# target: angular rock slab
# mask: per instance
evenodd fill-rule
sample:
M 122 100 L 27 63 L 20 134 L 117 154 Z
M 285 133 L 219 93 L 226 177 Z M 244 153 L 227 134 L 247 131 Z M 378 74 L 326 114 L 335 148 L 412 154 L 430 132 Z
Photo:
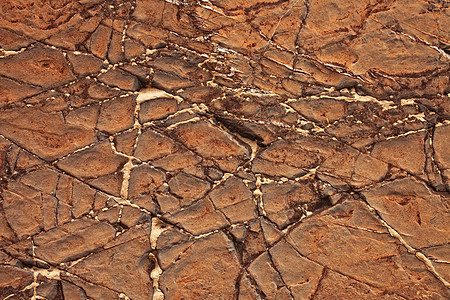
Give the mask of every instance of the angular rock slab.
M 11 57 L 0 59 L 0 74 L 8 77 L 20 80 L 24 80 L 28 83 L 46 88 L 56 87 L 75 79 L 75 77 L 72 73 L 66 60 L 62 53 L 56 50 L 39 46 L 35 47 Z
M 425 184 L 409 177 L 387 183 L 371 189 L 362 193 L 370 205 L 377 210 L 381 217 L 401 235 L 408 244 L 414 248 L 419 249 L 439 245 L 450 243 L 450 212 L 446 203 L 446 199 L 437 194 L 434 194 Z
M 406 252 L 405 248 L 395 239 L 391 237 L 378 219 L 361 202 L 345 202 L 326 211 L 314 218 L 307 219 L 290 232 L 287 239 L 301 255 L 330 269 L 369 285 L 381 290 L 385 293 L 393 293 L 399 296 L 409 298 L 414 296 L 443 298 L 448 297 L 450 293 L 441 282 L 436 279 L 416 257 Z
M 65 121 L 61 113 L 55 112 L 46 112 L 39 109 L 31 108 L 25 108 L 21 109 L 15 109 L 2 111 L 0 115 L 0 133 L 13 141 L 25 149 L 49 161 L 59 158 L 87 145 L 95 141 L 95 137 L 93 128 L 74 125 Z
M 234 299 L 235 291 L 235 286 L 240 270 L 238 259 L 232 242 L 227 238 L 225 234 L 219 232 L 197 241 L 189 247 L 182 257 L 164 271 L 160 279 L 160 283 L 161 289 L 167 299 L 174 299 L 186 297 L 192 299 L 201 299 L 205 297 L 215 297 L 223 299 Z

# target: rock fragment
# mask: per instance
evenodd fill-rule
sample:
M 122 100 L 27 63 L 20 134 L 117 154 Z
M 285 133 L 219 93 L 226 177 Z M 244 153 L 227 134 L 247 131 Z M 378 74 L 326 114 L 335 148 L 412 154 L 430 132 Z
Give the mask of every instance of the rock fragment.
M 45 48 L 41 46 L 36 46 L 17 55 L 0 59 L 0 74 L 12 78 L 20 80 L 24 80 L 28 83 L 46 88 L 52 88 L 75 79 L 75 77 L 72 73 L 66 60 L 61 52 L 50 48 Z
M 239 266 L 235 250 L 231 241 L 222 233 L 216 233 L 195 242 L 190 248 L 190 251 L 174 264 L 164 271 L 160 279 L 161 289 L 167 298 L 189 297 L 194 299 L 209 296 L 220 297 L 224 299 L 233 299 L 235 282 L 239 273 Z M 217 266 L 211 269 L 210 266 Z

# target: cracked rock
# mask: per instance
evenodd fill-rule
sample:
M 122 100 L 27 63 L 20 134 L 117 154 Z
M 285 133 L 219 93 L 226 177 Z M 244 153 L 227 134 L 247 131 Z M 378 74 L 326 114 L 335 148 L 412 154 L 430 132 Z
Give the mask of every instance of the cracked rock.
M 189 251 L 180 258 L 177 263 L 165 270 L 161 278 L 161 287 L 167 298 L 178 298 L 183 297 L 200 298 L 208 296 L 220 297 L 226 299 L 233 299 L 235 282 L 239 273 L 239 267 L 237 257 L 232 242 L 222 233 L 216 233 L 202 240 L 198 241 L 191 246 Z M 209 266 L 215 266 L 212 270 Z M 196 255 L 189 254 L 194 252 Z M 213 272 L 211 275 L 209 269 Z
M 91 299 L 159 300 L 248 299 L 450 299 L 449 205 L 450 177 L 450 45 L 448 4 L 444 1 L 242 0 L 181 1 L 165 0 L 58 0 L 1 0 L 0 5 L 0 299 Z

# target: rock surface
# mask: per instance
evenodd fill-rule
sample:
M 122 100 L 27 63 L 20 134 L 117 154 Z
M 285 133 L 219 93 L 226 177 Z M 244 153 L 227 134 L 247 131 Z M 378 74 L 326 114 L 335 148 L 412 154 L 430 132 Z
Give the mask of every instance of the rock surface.
M 147 0 L 84 1 L 0 0 L 0 299 L 151 299 L 155 300 L 190 299 L 450 299 L 450 55 L 449 6 L 445 1 L 369 1 L 225 0 L 195 1 Z

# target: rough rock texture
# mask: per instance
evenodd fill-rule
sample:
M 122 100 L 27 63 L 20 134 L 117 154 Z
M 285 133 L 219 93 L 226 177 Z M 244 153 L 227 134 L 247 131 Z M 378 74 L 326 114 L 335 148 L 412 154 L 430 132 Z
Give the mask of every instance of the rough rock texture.
M 446 1 L 404 0 L 324 0 L 320 1 L 294 0 L 57 0 L 1 0 L 0 5 L 0 299 L 110 299 L 151 300 L 206 299 L 450 299 L 450 7 Z

